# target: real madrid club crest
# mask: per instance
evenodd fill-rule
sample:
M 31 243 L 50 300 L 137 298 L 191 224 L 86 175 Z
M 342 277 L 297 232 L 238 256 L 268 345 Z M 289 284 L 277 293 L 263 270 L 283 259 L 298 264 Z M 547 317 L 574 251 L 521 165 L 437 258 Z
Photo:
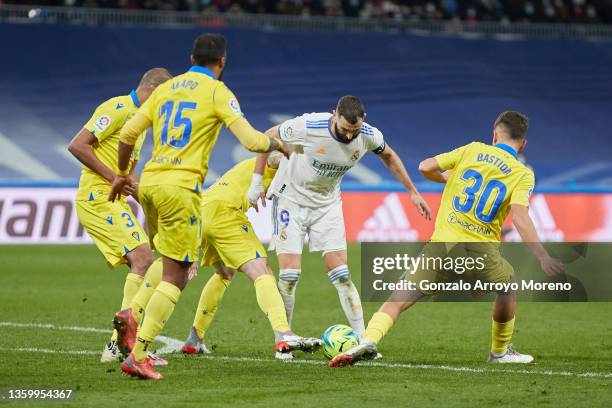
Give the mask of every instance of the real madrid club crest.
M 287 232 L 285 228 L 281 228 L 279 236 L 282 241 L 285 241 L 287 238 Z
M 352 155 L 351 158 L 352 161 L 357 161 L 359 158 L 360 153 L 359 150 L 355 150 Z

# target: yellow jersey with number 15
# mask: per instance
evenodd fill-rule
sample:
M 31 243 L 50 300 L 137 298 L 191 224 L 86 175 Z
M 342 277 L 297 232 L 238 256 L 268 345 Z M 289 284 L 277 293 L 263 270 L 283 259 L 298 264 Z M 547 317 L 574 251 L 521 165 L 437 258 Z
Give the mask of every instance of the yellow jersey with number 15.
M 189 71 L 159 85 L 138 111 L 146 116 L 152 125 L 154 145 L 152 157 L 145 166 L 140 181 L 141 186 L 170 184 L 184 187 L 199 193 L 208 170 L 208 160 L 223 124 L 229 127 L 235 121 L 243 116 L 238 102 L 232 92 L 205 67 L 193 66 Z
M 533 172 L 518 160 L 516 151 L 510 146 L 505 144 L 490 145 L 474 142 L 435 157 L 441 169 L 452 171 L 444 189 L 434 231 L 431 240 L 435 242 L 499 242 L 502 225 L 509 212 L 511 203 L 529 207 L 529 198 L 534 188 L 535 180 Z

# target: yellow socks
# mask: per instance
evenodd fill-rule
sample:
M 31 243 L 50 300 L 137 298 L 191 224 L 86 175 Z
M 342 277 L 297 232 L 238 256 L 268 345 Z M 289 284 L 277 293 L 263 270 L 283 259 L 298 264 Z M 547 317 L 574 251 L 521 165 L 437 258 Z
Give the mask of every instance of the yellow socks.
M 155 289 L 161 281 L 163 272 L 162 258 L 158 257 L 150 266 L 144 278 L 144 281 L 134 296 L 128 307 L 132 307 L 132 313 L 136 321 L 140 323 L 147 305 Z
M 227 288 L 232 281 L 224 279 L 218 274 L 214 272 L 212 276 L 207 282 L 202 291 L 194 320 L 193 325 L 199 338 L 203 339 L 206 332 L 213 320 L 214 316 Z
M 373 316 L 369 322 L 364 335 L 363 338 L 365 341 L 369 341 L 377 344 L 388 331 L 390 330 L 394 323 L 393 319 L 387 314 L 383 312 L 376 312 Z
M 491 351 L 497 354 L 501 354 L 505 352 L 511 340 L 514 326 L 515 319 L 514 317 L 509 321 L 504 323 L 496 322 L 494 319 L 492 322 L 492 344 Z
M 261 309 L 267 316 L 272 328 L 276 332 L 287 332 L 290 330 L 283 301 L 278 289 L 274 276 L 266 274 L 258 277 L 254 282 L 257 301 Z
M 123 297 L 121 306 L 121 310 L 126 309 L 130 304 L 134 296 L 137 292 L 141 284 L 144 279 L 142 276 L 132 273 L 128 273 L 124 284 Z M 111 338 L 112 342 L 117 340 L 117 334 L 116 330 L 114 330 Z
M 181 290 L 169 282 L 161 281 L 155 290 L 146 308 L 145 317 L 137 333 L 137 340 L 134 348 L 132 352 L 137 361 L 143 361 L 147 356 L 147 349 L 161 331 L 174 310 L 175 305 L 180 297 Z

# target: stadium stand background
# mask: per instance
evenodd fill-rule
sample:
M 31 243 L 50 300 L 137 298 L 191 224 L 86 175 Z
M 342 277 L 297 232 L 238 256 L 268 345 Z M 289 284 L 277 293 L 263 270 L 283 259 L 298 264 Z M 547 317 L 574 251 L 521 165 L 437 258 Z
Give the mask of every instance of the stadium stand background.
M 32 0 L 25 1 L 15 0 L 3 0 L 7 4 L 26 4 L 52 6 L 76 6 L 110 8 L 121 8 L 133 10 L 149 10 L 182 11 L 193 10 L 213 12 L 286 14 L 308 16 L 312 15 L 419 20 L 459 19 L 467 21 L 510 21 L 608 23 L 612 22 L 612 2 L 608 0 L 394 0 L 230 0 Z
M 526 112 L 531 119 L 527 160 L 536 170 L 539 188 L 595 187 L 612 189 L 612 144 L 610 140 L 612 125 L 612 81 L 609 68 L 612 63 L 612 42 L 605 39 L 475 39 L 407 34 L 276 31 L 249 29 L 215 28 L 228 37 L 229 62 L 224 81 L 235 91 L 248 118 L 262 131 L 288 117 L 311 111 L 330 111 L 342 94 L 356 94 L 365 101 L 369 122 L 383 130 L 389 144 L 396 148 L 417 180 L 423 181 L 414 171 L 420 159 L 472 140 L 491 140 L 491 124 L 498 112 L 512 108 Z M 0 179 L 9 183 L 52 181 L 73 185 L 79 176 L 79 164 L 66 154 L 65 146 L 101 101 L 134 88 L 141 74 L 150 67 L 165 66 L 176 75 L 188 69 L 191 40 L 205 29 L 160 29 L 145 27 L 90 26 L 55 24 L 0 24 L 0 38 L 11 38 L 0 45 L 2 55 L 20 56 L 0 65 L 0 140 L 4 157 L 0 165 Z M 224 130 L 214 151 L 208 183 L 246 155 L 231 135 Z M 359 169 L 349 174 L 347 181 L 364 185 L 380 185 L 391 177 L 375 157 L 367 157 Z

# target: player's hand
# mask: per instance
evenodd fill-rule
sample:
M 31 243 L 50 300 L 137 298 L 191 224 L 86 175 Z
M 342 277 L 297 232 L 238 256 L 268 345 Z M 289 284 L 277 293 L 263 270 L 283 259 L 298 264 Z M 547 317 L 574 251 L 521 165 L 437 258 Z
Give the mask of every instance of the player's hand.
M 263 176 L 259 174 L 254 173 L 252 177 L 251 184 L 247 192 L 247 200 L 257 212 L 259 211 L 258 204 L 258 200 L 261 198 L 263 208 L 266 207 L 265 190 L 262 183 Z
M 129 184 L 129 180 L 127 176 L 121 176 L 117 175 L 114 180 L 107 200 L 114 202 L 116 199 L 120 199 L 125 187 Z
M 198 264 L 197 262 L 193 262 L 190 267 L 188 271 L 188 281 L 190 281 L 196 277 L 198 276 Z
M 543 271 L 548 277 L 554 277 L 560 274 L 564 273 L 564 266 L 561 260 L 548 256 L 541 259 L 540 264 Z
M 282 153 L 285 158 L 289 159 L 290 156 L 292 151 L 289 147 L 289 146 L 285 144 L 280 148 L 277 150 L 281 153 Z
M 139 202 L 138 195 L 138 179 L 135 175 L 131 174 L 128 178 L 129 180 L 128 184 L 124 187 L 123 194 L 127 196 L 128 195 L 132 196 L 135 200 L 135 201 Z
M 270 137 L 270 151 L 275 150 L 279 151 L 281 153 L 288 159 L 289 159 L 291 152 L 291 151 L 288 145 L 284 143 L 278 138 L 274 137 Z
M 432 212 L 428 204 L 418 192 L 416 192 L 411 194 L 411 200 L 417 209 L 420 215 L 424 217 L 425 219 L 430 220 L 432 219 Z

